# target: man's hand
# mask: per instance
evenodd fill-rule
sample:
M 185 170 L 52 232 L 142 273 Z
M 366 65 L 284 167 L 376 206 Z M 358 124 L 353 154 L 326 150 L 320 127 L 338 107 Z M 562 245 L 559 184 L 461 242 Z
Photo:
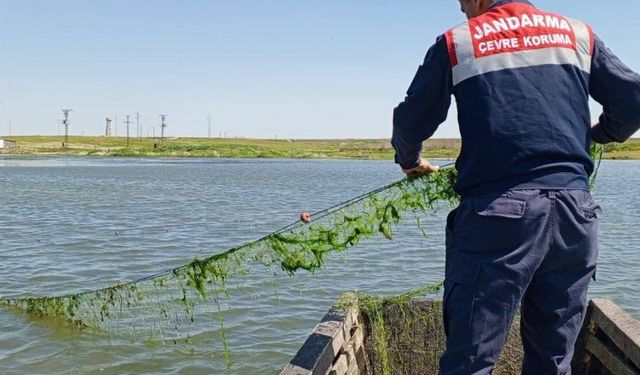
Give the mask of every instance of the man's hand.
M 412 169 L 401 169 L 407 176 L 418 176 L 427 174 L 435 172 L 439 170 L 438 166 L 433 165 L 423 158 L 420 159 L 420 164 L 416 167 Z

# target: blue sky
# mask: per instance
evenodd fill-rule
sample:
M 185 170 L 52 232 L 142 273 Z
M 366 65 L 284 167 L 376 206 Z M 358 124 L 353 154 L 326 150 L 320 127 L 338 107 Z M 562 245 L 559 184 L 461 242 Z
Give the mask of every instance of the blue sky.
M 8 135 L 10 121 L 12 134 L 57 134 L 61 108 L 72 108 L 70 134 L 94 135 L 103 134 L 105 117 L 118 117 L 117 135 L 124 135 L 124 116 L 140 112 L 144 135 L 158 134 L 159 113 L 167 113 L 168 136 L 207 136 L 207 114 L 213 114 L 212 133 L 218 135 L 272 138 L 379 138 L 390 136 L 392 110 L 402 98 L 426 51 L 440 33 L 464 20 L 456 0 L 328 0 L 318 1 L 296 0 L 172 0 L 0 0 L 0 135 Z M 614 52 L 636 71 L 640 71 L 640 23 L 637 19 L 640 9 L 639 0 L 596 1 L 592 0 L 541 0 L 534 2 L 538 7 L 588 21 Z M 452 137 L 458 134 L 453 107 L 447 122 L 440 127 L 435 137 Z M 601 109 L 594 104 L 592 116 L 596 118 Z

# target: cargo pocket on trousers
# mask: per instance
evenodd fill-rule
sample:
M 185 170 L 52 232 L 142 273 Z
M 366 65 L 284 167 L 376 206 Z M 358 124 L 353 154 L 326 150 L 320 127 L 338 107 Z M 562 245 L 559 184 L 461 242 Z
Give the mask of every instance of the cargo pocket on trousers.
M 471 209 L 471 213 L 458 222 L 459 226 L 456 230 L 456 237 L 458 245 L 458 250 L 468 253 L 495 253 L 511 251 L 521 245 L 522 241 L 530 235 L 527 231 L 524 219 L 526 212 L 527 202 L 510 197 L 508 193 L 501 196 L 485 196 L 475 198 Z
M 462 329 L 467 329 L 470 327 L 473 314 L 473 307 L 475 299 L 476 285 L 480 270 L 480 265 L 474 263 L 462 261 L 453 261 L 447 268 L 445 280 L 445 288 L 442 305 L 445 334 L 449 336 L 451 325 L 458 326 L 463 322 L 467 325 Z
M 518 219 L 523 216 L 526 208 L 526 203 L 527 202 L 504 196 L 496 198 L 482 199 L 478 199 L 476 203 L 476 213 L 481 216 L 490 217 L 499 217 L 513 219 Z

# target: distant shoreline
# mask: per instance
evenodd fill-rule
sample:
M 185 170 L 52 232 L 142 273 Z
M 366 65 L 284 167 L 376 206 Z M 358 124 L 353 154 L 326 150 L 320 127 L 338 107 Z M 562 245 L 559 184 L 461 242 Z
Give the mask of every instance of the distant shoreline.
M 129 148 L 125 137 L 83 136 L 71 136 L 67 147 L 63 147 L 63 136 L 20 136 L 4 137 L 0 136 L 0 139 L 15 141 L 13 149 L 0 149 L 0 154 L 43 156 L 92 156 L 139 157 L 256 158 L 327 159 L 393 160 L 394 152 L 388 139 L 261 139 L 239 138 L 166 138 L 162 143 L 156 138 L 129 138 Z M 460 139 L 431 139 L 424 143 L 423 156 L 427 158 L 439 158 L 454 159 L 458 156 L 461 145 Z M 609 159 L 640 159 L 640 139 L 632 139 L 623 144 L 608 145 L 604 158 Z

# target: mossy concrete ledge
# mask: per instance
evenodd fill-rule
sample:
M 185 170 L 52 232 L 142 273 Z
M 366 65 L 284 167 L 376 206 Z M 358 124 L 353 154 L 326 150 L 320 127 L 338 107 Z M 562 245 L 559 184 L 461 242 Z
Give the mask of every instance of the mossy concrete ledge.
M 339 303 L 331 309 L 314 329 L 291 362 L 282 370 L 281 375 L 319 375 L 438 374 L 438 360 L 444 349 L 445 338 L 442 323 L 440 302 L 422 299 L 396 300 L 379 304 L 375 310 L 358 305 L 357 297 L 350 293 L 341 298 Z M 594 299 L 590 303 L 584 325 L 576 347 L 573 369 L 574 375 L 640 375 L 640 323 L 611 301 L 604 299 Z M 519 317 L 516 317 L 504 350 L 493 373 L 497 375 L 520 375 L 521 365 L 523 352 L 519 334 Z
M 341 303 L 331 309 L 314 329 L 296 355 L 280 374 L 285 375 L 316 375 L 320 374 L 343 375 L 354 375 L 362 373 L 357 364 L 364 363 L 364 333 L 360 318 L 359 308 L 355 304 L 355 298 L 352 294 L 345 297 L 348 302 L 348 306 Z

